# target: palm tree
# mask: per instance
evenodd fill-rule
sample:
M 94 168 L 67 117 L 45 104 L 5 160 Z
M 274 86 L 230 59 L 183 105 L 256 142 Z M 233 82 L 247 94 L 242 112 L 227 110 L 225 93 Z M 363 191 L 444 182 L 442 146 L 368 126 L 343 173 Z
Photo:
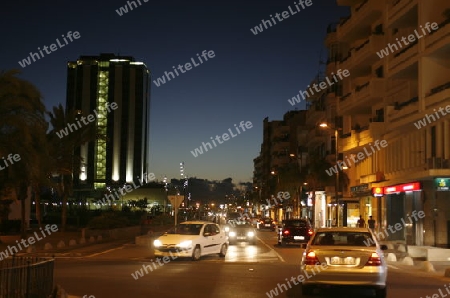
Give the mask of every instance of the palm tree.
M 7 155 L 11 154 L 16 157 L 15 163 L 8 166 L 5 173 L 3 183 L 8 190 L 15 194 L 16 198 L 21 201 L 21 229 L 22 237 L 26 237 L 25 204 L 29 188 L 34 180 L 41 176 L 39 165 L 39 158 L 45 147 L 44 138 L 47 125 L 45 119 L 45 107 L 41 99 L 41 95 L 38 89 L 31 83 L 22 79 L 16 78 L 19 71 L 15 70 L 5 71 L 0 73 L 0 146 L 2 155 Z
M 58 176 L 57 189 L 59 194 L 62 198 L 61 221 L 61 231 L 65 231 L 67 219 L 67 206 L 68 198 L 73 192 L 73 176 L 80 174 L 80 167 L 83 160 L 76 150 L 82 145 L 90 141 L 97 139 L 95 122 L 92 122 L 87 125 L 83 125 L 73 132 L 70 132 L 64 136 L 56 134 L 67 128 L 69 124 L 76 123 L 82 112 L 69 109 L 65 110 L 60 103 L 57 107 L 53 107 L 53 111 L 47 113 L 50 118 L 50 123 L 52 128 L 47 135 L 51 160 L 50 162 L 52 175 Z

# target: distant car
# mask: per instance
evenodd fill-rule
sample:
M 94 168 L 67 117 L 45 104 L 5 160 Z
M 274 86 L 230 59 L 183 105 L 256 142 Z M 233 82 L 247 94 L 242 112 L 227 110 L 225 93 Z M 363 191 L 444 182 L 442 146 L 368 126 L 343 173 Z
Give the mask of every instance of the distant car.
M 255 230 L 251 224 L 249 223 L 236 223 L 230 227 L 228 235 L 229 239 L 229 245 L 233 245 L 237 243 L 238 242 L 246 242 L 252 245 L 256 245 L 256 234 Z
M 375 289 L 376 298 L 385 298 L 387 294 L 386 282 L 388 270 L 383 251 L 387 249 L 387 245 L 380 245 L 372 233 L 368 228 L 358 228 L 335 227 L 331 228 L 321 228 L 317 229 L 307 245 L 302 257 L 301 264 L 301 270 L 304 270 L 306 276 L 310 276 L 302 281 L 302 295 L 312 295 L 315 287 L 352 286 Z
M 262 218 L 259 223 L 258 225 L 258 229 L 262 230 L 266 229 L 274 231 L 276 226 L 271 218 Z
M 278 244 L 284 246 L 290 243 L 307 243 L 310 239 L 314 232 L 312 227 L 309 221 L 305 219 L 290 219 L 288 220 L 284 220 L 281 225 L 278 232 Z
M 188 221 L 182 223 L 171 229 L 161 236 L 154 240 L 155 257 L 173 256 L 184 257 L 190 257 L 194 260 L 198 260 L 203 256 L 213 254 L 217 254 L 221 257 L 225 257 L 228 247 L 228 240 L 224 230 L 217 224 L 204 221 Z

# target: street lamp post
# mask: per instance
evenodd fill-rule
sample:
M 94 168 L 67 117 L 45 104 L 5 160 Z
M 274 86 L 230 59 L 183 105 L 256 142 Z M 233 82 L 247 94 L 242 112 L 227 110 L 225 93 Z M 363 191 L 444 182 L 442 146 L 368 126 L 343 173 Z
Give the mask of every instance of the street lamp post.
M 335 145 L 335 161 L 337 166 L 336 170 L 335 185 L 335 197 L 334 201 L 335 209 L 335 214 L 336 226 L 339 226 L 339 199 L 338 201 L 339 193 L 339 186 L 340 168 L 338 162 L 339 164 L 338 137 L 338 131 L 337 127 L 334 127 Z M 323 127 L 329 127 L 327 123 L 322 123 L 318 126 Z

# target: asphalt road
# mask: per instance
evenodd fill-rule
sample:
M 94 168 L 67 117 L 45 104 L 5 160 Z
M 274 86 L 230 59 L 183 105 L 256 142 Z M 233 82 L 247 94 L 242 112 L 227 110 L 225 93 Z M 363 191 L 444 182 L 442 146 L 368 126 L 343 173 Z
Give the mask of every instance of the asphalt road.
M 275 232 L 261 231 L 257 233 L 259 240 L 256 246 L 241 244 L 230 247 L 225 260 L 215 256 L 203 257 L 199 262 L 177 259 L 161 266 L 153 262 L 151 249 L 143 247 L 138 248 L 133 245 L 120 245 L 110 248 L 100 247 L 98 251 L 82 257 L 67 256 L 56 259 L 55 282 L 60 285 L 71 295 L 88 298 L 115 297 L 134 298 L 147 297 L 228 297 L 301 297 L 301 289 L 291 281 L 291 277 L 296 277 L 300 274 L 299 263 L 302 251 L 301 246 L 278 247 Z M 450 293 L 450 285 L 447 293 L 445 286 L 449 284 L 450 280 L 443 277 L 431 276 L 416 270 L 407 270 L 390 265 L 388 281 L 388 297 L 426 297 L 441 298 Z M 319 293 L 315 297 L 374 297 L 371 291 L 362 292 L 347 290 Z M 142 267 L 147 266 L 147 273 Z M 135 275 L 139 270 L 141 274 Z

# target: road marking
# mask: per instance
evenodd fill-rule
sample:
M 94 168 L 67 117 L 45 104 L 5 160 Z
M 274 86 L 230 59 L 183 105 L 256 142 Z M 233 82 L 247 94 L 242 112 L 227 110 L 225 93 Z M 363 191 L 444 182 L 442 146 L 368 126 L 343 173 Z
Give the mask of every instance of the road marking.
M 85 256 L 85 258 L 88 258 L 103 254 L 116 250 L 121 249 L 122 249 L 126 246 L 123 246 L 115 248 L 112 249 L 97 253 L 92 254 L 92 255 Z
M 401 269 L 397 267 L 389 264 L 388 267 L 395 269 Z
M 281 255 L 272 248 L 259 238 L 257 239 L 259 240 L 268 248 L 276 254 L 279 259 L 283 262 L 285 262 L 285 261 Z

